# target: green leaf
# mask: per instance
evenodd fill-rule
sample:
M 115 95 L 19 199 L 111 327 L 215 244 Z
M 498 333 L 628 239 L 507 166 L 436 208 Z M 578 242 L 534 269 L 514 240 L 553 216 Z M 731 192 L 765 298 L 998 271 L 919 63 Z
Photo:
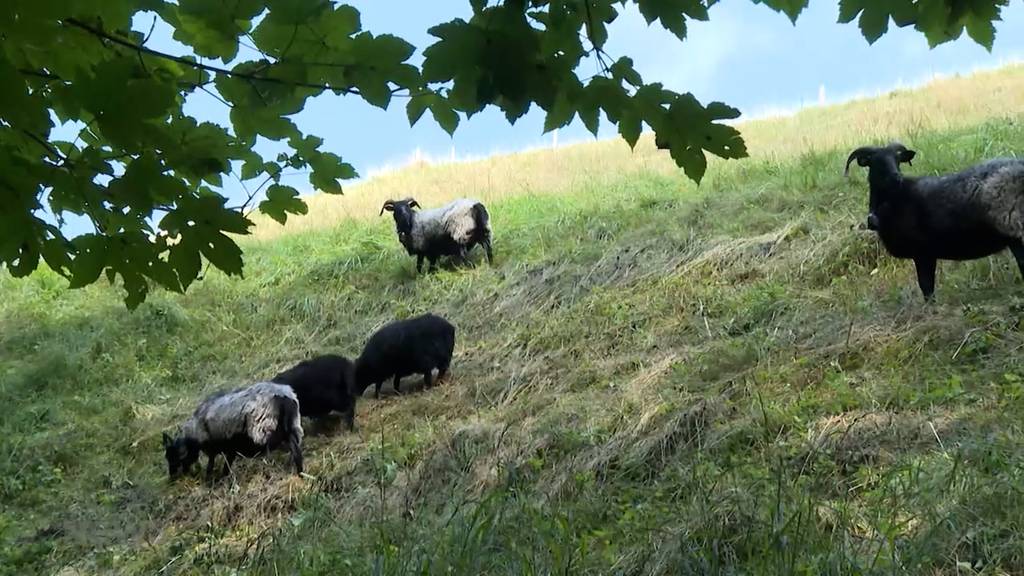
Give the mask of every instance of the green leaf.
M 642 76 L 635 70 L 633 60 L 627 57 L 622 57 L 610 66 L 610 71 L 615 79 L 621 82 L 623 81 L 627 82 L 631 85 L 638 88 L 643 85 Z
M 43 241 L 41 245 L 41 254 L 44 260 L 50 268 L 62 276 L 70 280 L 72 275 L 72 260 L 68 250 L 68 241 L 62 236 L 54 238 L 49 238 Z
M 306 214 L 308 210 L 307 205 L 298 198 L 299 194 L 293 187 L 275 184 L 268 187 L 266 195 L 267 199 L 263 201 L 259 204 L 260 211 L 269 216 L 276 221 L 283 225 L 286 223 L 288 213 L 297 214 Z
M 243 263 L 242 252 L 235 242 L 221 232 L 205 228 L 197 228 L 196 232 L 200 243 L 200 250 L 210 263 L 227 274 L 242 276 Z
M 619 121 L 619 132 L 623 139 L 628 143 L 631 148 L 635 148 L 635 146 L 638 141 L 642 131 L 642 121 L 639 112 L 635 107 L 635 105 L 631 105 L 623 111 L 622 115 Z
M 432 99 L 437 97 L 431 92 L 430 94 L 418 95 L 411 97 L 407 105 L 407 114 L 410 126 L 415 126 L 429 106 Z
M 168 263 L 175 271 L 184 291 L 197 279 L 201 269 L 201 258 L 199 250 L 198 243 L 190 237 L 184 237 L 178 243 L 171 246 L 169 250 Z
M 795 23 L 800 14 L 807 5 L 809 0 L 751 0 L 757 4 L 764 4 L 776 11 L 786 14 L 793 23 Z
M 861 12 L 866 6 L 867 0 L 840 0 L 839 5 L 839 12 L 838 23 L 848 23 L 853 21 Z
M 865 9 L 862 13 L 859 22 L 859 26 L 865 38 L 872 44 L 888 31 L 889 12 L 881 9 Z
M 342 188 L 339 180 L 345 180 L 357 177 L 357 173 L 351 165 L 342 161 L 337 155 L 328 152 L 316 154 L 308 159 L 309 163 L 313 170 L 308 179 L 315 189 L 330 194 L 342 194 Z
M 976 18 L 971 18 L 967 20 L 966 28 L 969 36 L 976 42 L 991 52 L 994 42 L 996 30 L 992 21 Z
M 662 149 L 668 149 L 674 161 L 684 169 L 688 177 L 699 183 L 708 168 L 704 150 L 724 158 L 741 158 L 747 156 L 746 146 L 735 128 L 716 121 L 738 118 L 740 111 L 719 102 L 712 102 L 706 107 L 702 106 L 691 93 L 674 96 L 667 113 L 659 114 L 660 105 L 652 109 L 649 104 L 644 107 L 654 112 L 647 121 L 655 128 L 657 146 Z M 651 100 L 651 96 L 645 96 L 645 100 Z
M 432 115 L 435 120 L 450 136 L 453 135 L 460 122 L 459 116 L 447 100 L 439 97 L 436 101 L 431 104 L 430 108 Z
M 684 13 L 687 5 L 695 4 L 704 8 L 700 3 L 689 0 L 638 0 L 638 8 L 649 25 L 657 19 L 664 28 L 670 31 L 680 40 L 684 40 L 687 32 L 686 21 Z M 704 12 L 706 18 L 706 8 Z
M 250 21 L 263 10 L 263 2 L 255 0 L 240 0 L 229 2 L 223 2 L 203 0 L 178 0 L 177 5 L 164 4 L 161 8 L 161 16 L 175 27 L 174 39 L 193 47 L 197 55 L 210 58 L 221 58 L 225 63 L 235 58 L 238 52 L 238 38 L 250 30 Z
M 558 94 L 553 103 L 546 116 L 543 129 L 545 133 L 565 126 L 571 123 L 576 114 L 575 99 L 568 91 L 563 91 Z M 578 89 L 573 93 L 579 93 Z
M 71 240 L 75 250 L 75 254 L 71 267 L 72 276 L 69 288 L 80 288 L 94 283 L 99 277 L 107 263 L 107 237 L 95 234 L 86 234 Z

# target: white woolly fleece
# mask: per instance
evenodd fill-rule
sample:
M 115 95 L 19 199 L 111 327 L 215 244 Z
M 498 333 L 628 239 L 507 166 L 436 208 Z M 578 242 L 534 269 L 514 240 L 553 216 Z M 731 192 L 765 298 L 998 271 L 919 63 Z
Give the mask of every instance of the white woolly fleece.
M 192 416 L 182 425 L 182 434 L 203 443 L 210 440 L 227 439 L 239 434 L 246 434 L 256 445 L 265 445 L 278 426 L 278 414 L 272 401 L 276 397 L 287 398 L 299 403 L 291 387 L 269 382 L 261 382 L 251 386 L 209 397 L 201 403 Z M 301 440 L 303 434 L 299 412 L 296 411 L 292 425 Z
M 458 244 L 466 244 L 475 229 L 475 223 L 472 212 L 474 206 L 481 203 L 477 200 L 464 198 L 455 200 L 446 205 L 417 212 L 411 234 L 414 249 L 418 251 L 424 251 L 432 239 L 446 235 L 450 235 Z

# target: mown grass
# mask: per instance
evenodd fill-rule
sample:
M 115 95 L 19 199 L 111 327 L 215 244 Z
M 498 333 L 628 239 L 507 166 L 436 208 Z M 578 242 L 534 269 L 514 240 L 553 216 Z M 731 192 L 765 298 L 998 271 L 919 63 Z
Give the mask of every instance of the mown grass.
M 246 243 L 247 277 L 239 282 L 211 273 L 185 297 L 157 293 L 135 313 L 125 313 L 116 292 L 103 286 L 69 292 L 55 275 L 43 271 L 26 280 L 0 279 L 0 403 L 0 573 L 567 574 L 1014 574 L 1024 572 L 1024 445 L 1024 385 L 1021 282 L 1009 255 L 940 267 L 937 304 L 922 304 L 910 264 L 887 257 L 871 234 L 857 229 L 866 205 L 866 180 L 840 174 L 849 146 L 867 143 L 831 127 L 819 110 L 758 124 L 749 133 L 803 125 L 805 138 L 832 138 L 811 145 L 799 138 L 742 162 L 716 163 L 699 189 L 648 159 L 629 159 L 615 144 L 599 143 L 553 153 L 588 158 L 521 189 L 488 200 L 495 224 L 497 264 L 416 278 L 387 221 L 359 217 L 325 227 L 336 216 L 325 210 L 298 235 L 262 231 Z M 211 390 L 254 380 L 320 351 L 355 355 L 368 333 L 386 321 L 429 310 L 448 316 L 459 327 L 453 381 L 429 391 L 359 403 L 356 433 L 309 434 L 306 445 L 308 479 L 290 477 L 284 457 L 241 464 L 234 478 L 211 488 L 194 481 L 168 485 L 158 439 Z M 887 129 L 920 152 L 914 174 L 953 169 L 990 156 L 1024 153 L 1024 102 L 997 108 L 990 82 L 1022 82 L 1021 68 L 940 85 L 981 113 L 967 120 L 933 113 L 939 97 L 928 90 L 841 107 L 867 115 L 897 98 L 908 115 L 930 120 Z M 446 195 L 470 194 L 471 167 L 414 167 L 410 173 L 450 173 Z M 547 170 L 548 151 L 506 160 L 521 174 Z M 391 194 L 385 177 L 366 194 Z

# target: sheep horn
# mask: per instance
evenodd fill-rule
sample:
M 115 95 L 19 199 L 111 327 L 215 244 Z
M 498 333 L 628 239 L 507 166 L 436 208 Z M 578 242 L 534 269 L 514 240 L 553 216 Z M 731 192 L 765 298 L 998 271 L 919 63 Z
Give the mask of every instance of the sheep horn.
M 854 160 L 859 158 L 869 153 L 875 153 L 878 149 L 874 147 L 861 147 L 853 151 L 848 158 L 844 171 L 844 177 L 849 177 L 849 166 Z
M 410 198 L 405 201 L 407 202 L 409 207 L 412 208 L 419 208 L 420 206 L 416 200 L 412 198 Z
M 394 207 L 394 201 L 392 200 L 387 200 L 383 205 L 379 215 L 383 215 L 384 210 L 393 211 Z

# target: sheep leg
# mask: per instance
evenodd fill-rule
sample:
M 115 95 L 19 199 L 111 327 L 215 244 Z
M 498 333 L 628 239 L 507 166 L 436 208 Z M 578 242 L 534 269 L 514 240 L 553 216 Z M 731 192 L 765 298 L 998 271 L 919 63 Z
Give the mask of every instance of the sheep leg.
M 428 257 L 429 265 L 428 269 L 428 273 L 436 272 L 437 266 L 437 256 L 432 256 Z
M 1009 245 L 1012 253 L 1016 261 L 1022 277 L 1024 279 L 1024 242 L 1018 239 L 1014 239 Z
M 489 265 L 492 264 L 493 257 L 491 243 L 490 239 L 491 238 L 487 237 L 483 239 L 482 243 L 485 249 L 487 261 Z
M 400 380 L 401 378 L 397 373 L 394 377 L 393 383 L 393 387 L 396 393 L 401 394 L 400 384 Z
M 914 258 L 919 286 L 926 301 L 933 301 L 936 267 L 937 263 L 936 258 L 922 257 Z
M 303 471 L 303 456 L 301 448 L 301 440 L 296 430 L 293 429 L 289 435 L 289 450 L 293 466 L 294 466 L 296 475 L 300 475 Z
M 344 420 L 348 427 L 350 431 L 355 431 L 354 417 L 355 413 L 355 407 L 353 406 L 348 410 L 343 413 Z
M 437 378 L 435 382 L 440 383 L 447 375 L 449 367 L 448 365 L 441 365 L 438 369 L 438 374 Z
M 382 380 L 375 383 L 375 399 L 379 399 L 380 397 L 380 390 L 383 382 Z
M 427 389 L 431 387 L 431 371 L 429 370 L 423 374 L 424 382 L 424 389 Z
M 208 483 L 213 483 L 213 471 L 216 458 L 216 453 L 208 453 L 208 462 L 206 472 L 206 479 Z
M 421 273 L 424 260 L 424 256 L 422 255 L 417 255 L 417 274 Z

